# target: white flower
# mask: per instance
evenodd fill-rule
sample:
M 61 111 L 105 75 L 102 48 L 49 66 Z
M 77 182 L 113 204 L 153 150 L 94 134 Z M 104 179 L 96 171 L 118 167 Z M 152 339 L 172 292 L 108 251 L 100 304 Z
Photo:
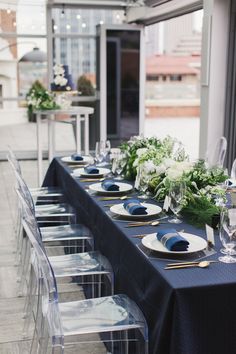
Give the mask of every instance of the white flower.
M 176 161 L 172 166 L 167 169 L 166 175 L 169 179 L 173 179 L 173 180 L 181 178 L 184 172 L 188 172 L 192 169 L 193 165 L 193 164 L 187 161 L 178 162 Z
M 137 149 L 136 153 L 138 157 L 140 157 L 148 151 L 148 148 L 140 148 L 138 149 Z
M 54 83 L 57 85 L 61 86 L 65 86 L 67 82 L 67 79 L 60 75 L 57 75 L 54 79 Z
M 175 180 L 181 178 L 183 174 L 183 171 L 177 169 L 171 168 L 169 169 L 168 169 L 167 173 L 167 177 L 171 180 Z
M 145 174 L 149 174 L 155 172 L 156 168 L 155 163 L 154 165 L 153 161 L 149 160 L 147 161 L 145 161 L 142 165 L 142 169 L 147 173 Z
M 64 75 L 65 70 L 64 69 L 62 65 L 61 64 L 57 64 L 53 67 L 54 73 L 56 76 L 59 75 Z

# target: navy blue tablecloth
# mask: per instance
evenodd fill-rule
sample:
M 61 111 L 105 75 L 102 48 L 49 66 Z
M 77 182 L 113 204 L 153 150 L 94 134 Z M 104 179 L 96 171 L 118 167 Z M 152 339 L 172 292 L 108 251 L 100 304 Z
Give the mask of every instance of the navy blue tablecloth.
M 47 172 L 44 182 L 44 186 L 58 186 L 62 188 L 68 201 L 76 208 L 79 220 L 87 225 L 93 232 L 96 246 L 111 262 L 115 276 L 115 292 L 126 294 L 137 303 L 144 314 L 149 328 L 150 354 L 236 354 L 236 348 L 236 264 L 215 263 L 204 269 L 196 268 L 166 271 L 164 267 L 169 261 L 161 259 L 149 259 L 136 247 L 140 240 L 130 236 L 136 234 L 152 233 L 158 230 L 152 226 L 133 228 L 126 228 L 126 223 L 113 220 L 105 212 L 109 209 L 103 205 L 111 202 L 99 201 L 100 196 L 91 196 L 86 190 L 88 182 L 83 183 L 71 176 L 71 169 L 56 158 L 52 162 Z M 184 223 L 177 226 L 177 230 L 183 229 L 187 232 L 205 237 L 204 231 Z M 217 260 L 219 253 L 208 258 Z M 220 243 L 217 238 L 217 247 L 219 251 Z M 115 204 L 122 201 L 114 201 Z

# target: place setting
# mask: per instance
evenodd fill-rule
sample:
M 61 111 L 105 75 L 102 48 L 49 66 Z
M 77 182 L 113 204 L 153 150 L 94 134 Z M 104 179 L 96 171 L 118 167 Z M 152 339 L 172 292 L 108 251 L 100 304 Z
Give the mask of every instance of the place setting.
M 98 167 L 95 165 L 87 165 L 87 166 L 75 169 L 74 170 L 72 174 L 74 178 L 80 178 L 80 181 L 83 182 L 103 181 L 107 175 L 109 175 L 111 171 L 109 168 Z
M 91 164 L 93 162 L 93 158 L 90 156 L 86 155 L 82 155 L 75 153 L 69 156 L 65 156 L 61 158 L 61 161 L 70 165 L 71 168 L 72 164 L 74 166 L 80 165 L 84 165 Z
M 180 266 L 188 268 L 187 264 L 188 265 L 193 264 L 192 266 L 199 264 L 199 260 L 216 254 L 215 249 L 202 237 L 189 233 L 184 230 L 177 231 L 176 229 L 167 227 L 160 227 L 157 232 L 148 234 L 141 236 L 141 242 L 136 244 L 137 248 L 149 259 L 154 260 L 160 259 L 164 261 L 173 260 L 179 260 L 178 264 L 176 263 L 165 264 L 164 269 L 176 269 Z M 201 268 L 205 268 L 204 266 Z
M 124 227 L 128 227 L 129 223 L 139 223 L 143 226 L 153 222 L 154 223 L 159 224 L 159 221 L 156 219 L 161 212 L 162 214 L 162 209 L 158 205 L 144 202 L 140 202 L 139 200 L 134 197 L 129 198 L 122 199 L 122 203 L 118 203 L 111 205 L 109 211 L 107 211 L 107 215 L 113 219 L 119 221 L 123 221 L 128 224 Z M 161 216 L 160 220 L 165 217 Z
M 115 181 L 111 179 L 106 179 L 106 180 L 96 183 L 90 184 L 89 187 L 90 191 L 94 192 L 99 195 L 110 196 L 121 195 L 125 193 L 129 193 L 133 190 L 133 186 L 129 183 L 122 182 L 118 181 Z

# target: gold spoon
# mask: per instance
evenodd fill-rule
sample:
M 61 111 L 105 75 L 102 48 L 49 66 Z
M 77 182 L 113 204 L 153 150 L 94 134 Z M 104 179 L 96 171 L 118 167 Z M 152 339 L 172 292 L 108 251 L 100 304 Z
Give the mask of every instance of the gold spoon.
M 210 262 L 208 261 L 201 261 L 201 262 L 194 264 L 187 264 L 183 265 L 171 266 L 163 268 L 166 270 L 177 269 L 185 268 L 194 267 L 205 268 L 209 266 L 210 264 Z

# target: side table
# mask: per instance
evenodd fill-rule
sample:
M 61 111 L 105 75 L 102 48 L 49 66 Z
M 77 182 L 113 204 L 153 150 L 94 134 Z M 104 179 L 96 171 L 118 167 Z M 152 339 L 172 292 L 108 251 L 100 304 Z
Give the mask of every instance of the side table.
M 75 118 L 76 122 L 76 151 L 79 155 L 81 152 L 81 122 L 85 121 L 84 122 L 84 151 L 85 155 L 89 154 L 89 115 L 94 114 L 94 109 L 90 107 L 86 107 L 82 106 L 74 107 L 74 106 L 67 110 L 58 109 L 56 110 L 37 110 L 33 112 L 36 114 L 37 130 L 37 149 L 38 171 L 38 185 L 41 186 L 43 180 L 42 163 L 42 136 L 41 125 L 42 115 L 47 117 L 48 127 L 48 156 L 49 162 L 53 159 L 54 155 L 55 147 L 55 116 L 60 115 L 67 115 L 71 121 Z

